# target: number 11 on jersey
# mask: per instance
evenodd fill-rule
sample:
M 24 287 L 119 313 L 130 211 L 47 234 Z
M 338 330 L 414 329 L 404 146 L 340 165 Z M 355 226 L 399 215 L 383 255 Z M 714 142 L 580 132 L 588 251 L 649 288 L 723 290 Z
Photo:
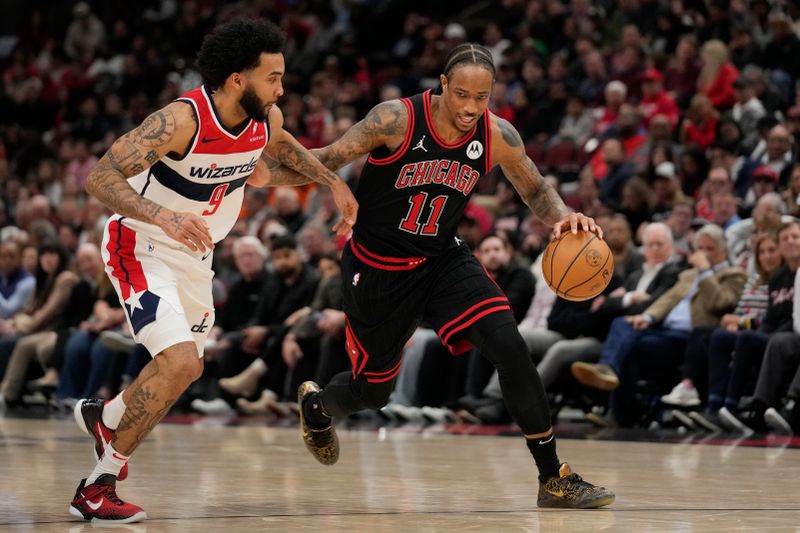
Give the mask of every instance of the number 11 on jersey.
M 421 228 L 421 221 L 422 215 L 426 208 L 428 201 L 428 194 L 424 192 L 419 192 L 409 198 L 410 208 L 408 213 L 399 225 L 399 229 L 414 234 L 418 234 L 426 236 L 437 236 L 439 227 L 438 221 L 442 213 L 448 197 L 444 195 L 437 196 L 430 201 L 430 214 Z

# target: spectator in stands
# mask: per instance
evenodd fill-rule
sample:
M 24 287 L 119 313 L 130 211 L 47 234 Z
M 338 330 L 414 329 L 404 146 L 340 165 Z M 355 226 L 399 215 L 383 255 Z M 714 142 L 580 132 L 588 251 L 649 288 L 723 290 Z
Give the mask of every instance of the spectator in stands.
M 720 40 L 712 39 L 703 44 L 701 52 L 702 69 L 697 80 L 697 89 L 699 93 L 707 97 L 711 105 L 719 110 L 728 110 L 735 102 L 735 97 L 733 89 L 733 83 L 738 76 L 738 69 L 730 62 L 727 46 Z
M 291 376 L 289 390 L 294 390 L 304 381 L 311 379 L 318 383 L 327 383 L 335 373 L 345 370 L 346 361 L 344 339 L 345 316 L 342 310 L 341 273 L 338 257 L 331 253 L 319 258 L 319 269 L 321 280 L 311 305 L 298 310 L 290 321 L 295 323 L 283 339 L 281 349 L 282 356 Z M 251 402 L 244 398 L 237 398 L 237 406 L 241 412 L 250 414 L 287 413 L 289 409 L 278 402 L 278 394 L 268 388 L 262 390 L 260 398 Z M 237 376 L 220 380 L 220 386 L 231 393 L 251 386 L 255 387 L 266 370 L 263 360 L 259 358 Z
M 602 295 L 594 299 L 589 310 L 592 315 L 586 319 L 598 321 L 603 325 L 598 328 L 592 328 L 593 334 L 585 334 L 575 339 L 563 339 L 558 341 L 549 348 L 537 368 L 548 391 L 561 378 L 569 376 L 572 363 L 580 361 L 591 363 L 597 362 L 601 355 L 603 344 L 610 321 L 615 317 L 640 313 L 674 285 L 684 265 L 673 260 L 673 240 L 669 227 L 662 223 L 651 223 L 643 231 L 643 247 L 645 260 L 641 267 L 628 275 L 622 285 L 606 295 Z
M 722 346 L 720 351 L 715 351 L 715 359 L 713 365 L 715 379 L 712 383 L 719 384 L 711 389 L 717 400 L 724 402 L 719 411 L 719 420 L 726 428 L 747 431 L 746 426 L 756 424 L 762 430 L 764 410 L 769 404 L 762 408 L 758 403 L 750 410 L 737 417 L 739 404 L 746 391 L 748 380 L 754 369 L 759 368 L 771 333 L 792 331 L 795 282 L 800 264 L 800 222 L 794 221 L 782 226 L 778 234 L 778 247 L 785 264 L 774 273 L 769 282 L 769 301 L 767 313 L 755 333 L 742 332 L 741 339 L 737 339 L 729 372 L 726 364 L 727 346 Z
M 794 166 L 795 158 L 793 151 L 793 137 L 787 128 L 782 124 L 778 124 L 768 130 L 763 144 L 764 150 L 762 151 L 757 147 L 752 158 L 743 165 L 736 179 L 734 188 L 737 195 L 741 197 L 745 196 L 752 185 L 756 169 L 762 166 L 770 167 L 779 177 L 779 184 L 782 188 L 787 186 L 791 172 Z
M 621 81 L 615 80 L 610 82 L 606 85 L 604 93 L 605 99 L 605 105 L 596 111 L 598 117 L 595 126 L 595 133 L 598 135 L 603 135 L 607 129 L 616 123 L 620 107 L 626 101 L 627 95 L 627 87 Z
M 73 19 L 67 29 L 64 45 L 64 49 L 71 58 L 79 60 L 90 57 L 104 46 L 106 39 L 106 30 L 104 25 L 92 12 L 88 2 L 82 1 L 75 4 L 72 11 Z
M 692 97 L 689 109 L 681 128 L 680 137 L 682 143 L 686 145 L 694 144 L 703 149 L 710 147 L 716 137 L 717 128 L 719 113 L 714 107 L 712 102 L 705 94 L 699 93 Z
M 714 221 L 714 216 L 712 199 L 717 195 L 724 193 L 730 193 L 733 189 L 733 184 L 729 173 L 727 169 L 723 167 L 715 167 L 709 171 L 707 180 L 703 185 L 701 192 L 701 197 L 696 206 L 696 215 L 708 221 Z
M 10 319 L 28 305 L 35 292 L 36 284 L 35 278 L 21 267 L 21 251 L 19 245 L 11 240 L 0 244 L 0 320 L 6 320 Z
M 65 251 L 56 244 L 45 244 L 39 248 L 39 264 L 35 274 L 37 288 L 33 300 L 25 312 L 17 314 L 10 319 L 0 322 L 0 332 L 3 336 L 3 342 L 0 346 L 0 366 L 5 367 L 2 384 L 0 388 L 0 407 L 18 403 L 29 362 L 35 357 L 44 364 L 52 348 L 54 337 L 53 332 L 69 302 L 72 290 L 79 280 L 78 276 L 67 268 L 67 256 Z
M 669 226 L 672 231 L 674 242 L 675 254 L 681 257 L 688 257 L 691 252 L 691 227 L 695 212 L 693 202 L 689 199 L 684 199 L 676 201 L 664 222 Z
M 712 196 L 711 206 L 712 208 L 711 221 L 725 230 L 742 220 L 737 213 L 738 207 L 737 199 L 732 192 L 721 192 Z
M 315 293 L 319 278 L 316 272 L 302 261 L 295 238 L 288 236 L 273 239 L 270 256 L 274 271 L 268 274 L 265 278 L 256 308 L 252 312 L 248 326 L 242 330 L 241 342 L 232 345 L 230 349 L 219 354 L 219 370 L 222 377 L 230 377 L 238 374 L 257 358 L 263 359 L 264 366 L 272 373 L 265 376 L 268 382 L 267 386 L 280 396 L 284 396 L 284 380 L 288 369 L 282 359 L 281 346 L 283 338 L 294 323 L 288 319 L 296 311 L 310 304 Z M 230 408 L 222 397 L 208 402 L 197 400 L 191 404 L 194 408 L 206 413 L 231 412 Z M 238 390 L 239 395 L 257 392 L 254 390 Z
M 665 71 L 664 87 L 675 100 L 681 108 L 687 107 L 692 96 L 696 91 L 697 80 L 700 73 L 700 67 L 698 61 L 698 42 L 695 35 L 687 33 L 680 38 L 676 47 L 675 54 L 671 59 Z
M 663 83 L 663 74 L 654 68 L 648 68 L 642 75 L 642 90 L 643 96 L 639 107 L 639 111 L 643 118 L 645 127 L 649 127 L 650 122 L 655 115 L 664 115 L 669 121 L 672 128 L 676 126 L 678 122 L 680 110 L 671 96 L 664 90 Z
M 562 121 L 557 134 L 552 140 L 551 143 L 571 141 L 581 148 L 592 135 L 594 130 L 594 118 L 590 110 L 586 109 L 582 98 L 574 94 L 567 99 L 566 114 Z
M 746 274 L 742 269 L 731 267 L 727 257 L 727 245 L 721 228 L 709 223 L 694 233 L 693 242 L 696 251 L 688 258 L 692 268 L 681 273 L 677 284 L 659 298 L 641 314 L 619 318 L 613 321 L 598 364 L 575 363 L 571 368 L 576 380 L 589 387 L 615 391 L 611 405 L 617 424 L 628 426 L 636 422 L 637 414 L 633 397 L 636 383 L 644 371 L 659 370 L 661 379 L 677 372 L 692 328 L 718 325 L 723 315 L 733 309 L 738 301 L 746 280 Z
M 736 418 L 742 425 L 736 428 L 740 430 L 749 428 L 762 431 L 768 430 L 781 434 L 800 435 L 800 285 L 796 279 L 794 292 L 793 315 L 793 331 L 777 332 L 772 336 L 766 349 L 760 370 L 751 407 L 747 415 L 742 414 Z M 788 414 L 780 411 L 780 402 L 785 393 L 787 400 L 794 400 L 794 406 L 789 410 L 790 401 L 786 402 Z M 791 379 L 787 390 L 785 386 L 789 375 Z
M 794 216 L 800 215 L 800 165 L 793 167 L 788 186 L 782 194 L 783 199 L 788 208 L 789 213 Z
M 767 193 L 759 199 L 754 208 L 751 217 L 732 225 L 725 230 L 726 238 L 729 245 L 730 256 L 735 265 L 745 267 L 749 274 L 755 273 L 754 246 L 754 238 L 759 234 L 765 232 L 777 232 L 781 224 L 792 220 L 791 216 L 784 215 L 785 208 L 781 199 L 777 193 Z
M 610 217 L 602 216 L 599 220 L 603 223 L 601 227 L 605 228 L 604 238 L 610 249 L 614 258 L 615 272 L 622 280 L 630 273 L 640 268 L 643 261 L 643 256 L 636 249 L 633 242 L 631 228 L 627 219 L 623 214 L 616 214 Z
M 743 332 L 761 330 L 767 333 L 781 324 L 763 325 L 770 306 L 775 304 L 769 285 L 770 279 L 782 265 L 782 259 L 778 248 L 777 235 L 773 233 L 764 233 L 758 239 L 756 245 L 756 273 L 748 278 L 736 307 L 732 313 L 723 315 L 718 328 L 712 329 L 708 345 L 703 346 L 704 350 L 687 350 L 685 357 L 684 378 L 668 395 L 662 397 L 662 402 L 668 405 L 686 407 L 698 406 L 701 402 L 701 394 L 708 392 L 706 422 L 715 423 L 718 410 L 724 405 L 725 392 L 730 374 L 731 355 L 737 347 L 738 340 Z M 742 336 L 742 346 L 747 346 L 747 340 Z M 695 419 L 708 428 L 700 419 Z M 697 385 L 703 391 L 698 393 Z M 708 388 L 704 385 L 708 379 Z
M 758 132 L 756 127 L 759 119 L 766 115 L 766 111 L 762 103 L 755 94 L 755 89 L 750 79 L 746 76 L 740 75 L 733 84 L 736 102 L 731 111 L 732 118 L 736 121 L 744 135 L 741 148 L 748 153 L 752 151 L 758 142 Z
M 600 186 L 600 199 L 602 203 L 610 207 L 615 208 L 619 206 L 624 185 L 633 175 L 634 171 L 633 166 L 627 160 L 622 141 L 616 138 L 609 138 L 604 141 L 602 148 L 603 160 L 607 168 L 606 174 L 601 177 Z
M 684 198 L 676 173 L 675 165 L 670 161 L 665 161 L 658 164 L 654 170 L 654 175 L 652 183 L 652 190 L 654 198 L 653 214 L 666 214 L 673 210 L 677 202 Z

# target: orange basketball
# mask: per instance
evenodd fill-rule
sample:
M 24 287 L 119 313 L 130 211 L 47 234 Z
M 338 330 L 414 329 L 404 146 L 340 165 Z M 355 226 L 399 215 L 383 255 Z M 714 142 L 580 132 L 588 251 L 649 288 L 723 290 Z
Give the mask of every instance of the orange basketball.
M 580 230 L 575 235 L 568 231 L 563 233 L 559 239 L 549 243 L 544 252 L 542 266 L 544 278 L 548 285 L 559 297 L 573 301 L 583 301 L 599 295 L 606 287 L 610 281 L 614 270 L 614 262 L 612 254 L 605 241 L 600 239 L 593 233 Z

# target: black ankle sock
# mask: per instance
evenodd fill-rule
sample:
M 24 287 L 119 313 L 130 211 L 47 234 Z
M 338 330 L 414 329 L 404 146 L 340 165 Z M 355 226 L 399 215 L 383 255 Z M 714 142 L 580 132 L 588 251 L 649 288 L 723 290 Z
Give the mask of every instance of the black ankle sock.
M 303 411 L 306 421 L 313 427 L 322 429 L 330 425 L 331 421 L 331 417 L 325 412 L 318 397 L 319 393 L 314 392 L 303 403 Z
M 539 479 L 542 483 L 553 477 L 559 477 L 560 463 L 556 453 L 556 443 L 554 433 L 547 437 L 531 439 L 526 439 L 526 443 L 536 463 L 539 473 Z

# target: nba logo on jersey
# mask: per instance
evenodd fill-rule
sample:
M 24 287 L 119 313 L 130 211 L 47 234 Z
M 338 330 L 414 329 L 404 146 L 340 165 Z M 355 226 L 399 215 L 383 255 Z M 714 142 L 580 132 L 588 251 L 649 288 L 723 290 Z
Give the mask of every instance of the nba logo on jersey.
M 353 286 L 357 286 L 359 282 L 360 278 L 360 273 L 356 273 L 353 277 L 353 278 L 352 282 Z
M 466 153 L 469 158 L 473 160 L 477 159 L 482 156 L 484 150 L 483 146 L 481 142 L 477 140 L 473 140 L 468 146 L 466 150 Z

